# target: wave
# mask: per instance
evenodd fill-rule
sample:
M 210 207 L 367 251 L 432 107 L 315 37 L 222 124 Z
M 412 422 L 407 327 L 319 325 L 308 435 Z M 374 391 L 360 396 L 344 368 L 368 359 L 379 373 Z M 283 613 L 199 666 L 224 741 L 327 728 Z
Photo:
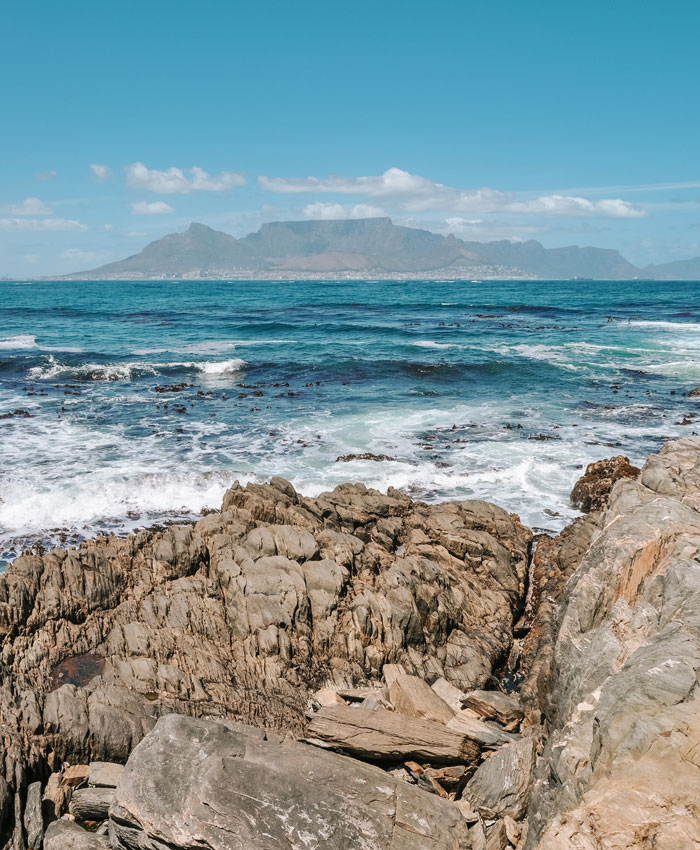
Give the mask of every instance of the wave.
M 456 347 L 456 344 L 452 343 L 440 343 L 428 340 L 421 340 L 409 343 L 414 346 L 419 347 L 434 349 L 445 349 L 449 348 Z
M 682 322 L 676 322 L 661 320 L 630 320 L 628 321 L 622 321 L 618 322 L 619 325 L 640 327 L 654 329 L 663 330 L 673 332 L 700 333 L 700 323 Z
M 45 363 L 33 367 L 28 370 L 27 375 L 31 380 L 54 380 L 58 378 L 89 382 L 112 381 L 131 381 L 139 378 L 164 374 L 185 370 L 193 370 L 209 376 L 220 376 L 240 371 L 248 364 L 240 358 L 233 358 L 222 361 L 194 361 L 157 363 L 141 361 L 131 361 L 119 363 L 95 363 L 69 364 L 62 362 L 50 354 Z
M 0 339 L 0 349 L 7 350 L 32 349 L 37 347 L 35 336 L 22 334 L 11 337 Z

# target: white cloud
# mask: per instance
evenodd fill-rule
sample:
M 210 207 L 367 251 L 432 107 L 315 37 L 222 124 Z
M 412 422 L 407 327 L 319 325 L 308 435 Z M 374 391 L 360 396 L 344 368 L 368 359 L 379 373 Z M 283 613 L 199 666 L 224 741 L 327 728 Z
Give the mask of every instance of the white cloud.
M 221 191 L 245 184 L 245 178 L 241 173 L 233 171 L 223 172 L 216 176 L 210 175 L 198 166 L 183 170 L 179 168 L 172 167 L 164 171 L 149 169 L 141 162 L 137 162 L 125 167 L 127 185 L 133 189 L 146 190 L 161 194 L 186 194 L 196 191 Z
M 165 202 L 159 201 L 152 202 L 140 201 L 141 202 L 132 203 L 131 206 L 132 213 L 139 214 L 168 214 L 174 212 L 174 208 Z
M 329 220 L 355 218 L 371 218 L 384 216 L 385 212 L 380 208 L 375 206 L 364 204 L 358 204 L 350 206 L 334 203 L 314 202 L 305 206 L 302 211 L 304 216 L 308 218 Z
M 0 214 L 15 216 L 34 215 L 51 215 L 52 209 L 42 201 L 35 197 L 28 197 L 19 204 L 13 205 L 0 206 Z
M 89 166 L 94 178 L 98 183 L 102 183 L 106 182 L 111 174 L 111 170 L 108 165 L 102 164 L 90 163 Z
M 642 208 L 620 199 L 604 199 L 596 201 L 591 201 L 581 197 L 557 195 L 548 195 L 529 201 L 509 203 L 507 211 L 523 213 L 538 213 L 544 215 L 591 216 L 599 216 L 615 218 L 639 218 L 646 217 L 646 211 Z
M 593 202 L 583 198 L 560 195 L 543 196 L 529 201 L 515 201 L 514 195 L 486 187 L 477 189 L 463 190 L 447 186 L 396 168 L 391 168 L 377 176 L 348 177 L 334 176 L 326 178 L 271 178 L 263 176 L 257 178 L 262 189 L 279 193 L 325 193 L 363 195 L 372 198 L 386 198 L 401 210 L 416 211 L 435 209 L 458 213 L 527 213 L 545 215 L 584 216 L 598 216 L 620 218 L 639 218 L 647 215 L 644 209 L 619 199 L 605 199 Z
M 88 229 L 87 226 L 76 220 L 69 220 L 61 218 L 28 219 L 16 218 L 0 218 L 0 230 L 7 231 L 23 231 L 27 232 L 50 231 L 84 231 Z
M 37 172 L 34 176 L 37 181 L 49 181 L 55 178 L 57 173 L 56 170 L 48 170 L 44 172 Z

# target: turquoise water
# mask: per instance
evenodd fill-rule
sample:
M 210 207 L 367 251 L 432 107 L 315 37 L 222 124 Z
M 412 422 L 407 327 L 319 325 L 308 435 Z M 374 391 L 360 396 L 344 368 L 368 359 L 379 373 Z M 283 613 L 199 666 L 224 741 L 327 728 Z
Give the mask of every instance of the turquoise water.
M 31 415 L 0 419 L 0 561 L 7 561 L 32 542 L 52 543 L 195 516 L 205 507 L 218 507 L 225 489 L 234 481 L 264 480 L 277 473 L 289 478 L 301 492 L 312 495 L 349 479 L 383 489 L 391 485 L 422 499 L 485 497 L 517 512 L 531 526 L 557 531 L 576 513 L 568 506 L 568 492 L 586 462 L 620 452 L 639 462 L 666 438 L 694 433 L 700 399 L 682 395 L 700 383 L 700 283 L 414 282 L 148 282 L 0 283 L 0 415 L 22 409 Z M 337 462 L 338 456 L 364 452 L 388 455 L 396 460 Z

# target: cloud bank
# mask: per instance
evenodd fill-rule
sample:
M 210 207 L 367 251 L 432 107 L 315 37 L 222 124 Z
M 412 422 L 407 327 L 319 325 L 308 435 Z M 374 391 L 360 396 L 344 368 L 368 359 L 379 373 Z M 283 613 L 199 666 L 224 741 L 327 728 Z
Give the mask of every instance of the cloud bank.
M 257 179 L 262 189 L 283 194 L 308 193 L 324 193 L 360 195 L 375 199 L 386 199 L 402 210 L 409 211 L 441 210 L 456 213 L 520 213 L 550 216 L 596 216 L 612 218 L 642 218 L 648 214 L 643 208 L 618 198 L 591 201 L 582 197 L 554 194 L 523 201 L 516 200 L 514 195 L 486 187 L 466 190 L 454 188 L 396 168 L 390 168 L 380 175 L 353 177 L 335 176 L 327 177 L 287 178 L 262 176 Z
M 194 167 L 184 170 L 176 167 L 172 167 L 164 171 L 147 168 L 142 162 L 136 162 L 124 167 L 127 185 L 133 189 L 150 191 L 159 194 L 187 194 L 197 191 L 213 191 L 218 192 L 244 185 L 246 181 L 244 175 L 235 171 L 222 172 L 217 176 L 210 175 L 199 167 Z

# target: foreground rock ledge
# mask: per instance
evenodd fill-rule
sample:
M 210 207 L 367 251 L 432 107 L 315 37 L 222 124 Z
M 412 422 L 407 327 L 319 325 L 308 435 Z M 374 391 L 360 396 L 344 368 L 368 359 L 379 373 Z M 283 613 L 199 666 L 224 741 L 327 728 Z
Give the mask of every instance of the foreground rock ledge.
M 385 663 L 401 664 L 405 672 L 432 681 L 440 677 L 461 691 L 483 687 L 511 648 L 513 623 L 522 612 L 531 533 L 504 510 L 482 502 L 466 501 L 427 506 L 390 489 L 385 495 L 358 485 L 344 485 L 311 500 L 298 495 L 288 481 L 274 478 L 269 485 L 234 486 L 227 493 L 221 510 L 192 525 L 89 541 L 72 550 L 20 556 L 0 579 L 0 751 L 0 846 L 9 840 L 14 848 L 24 847 L 26 789 L 32 781 L 44 781 L 64 763 L 123 762 L 163 714 L 221 717 L 303 735 L 310 695 L 321 686 L 348 687 L 380 681 Z
M 225 724 L 171 715 L 160 719 L 153 732 L 134 750 L 118 787 L 110 824 L 113 848 L 161 847 L 243 848 L 357 848 L 361 850 L 470 850 L 469 830 L 458 808 L 449 802 L 417 789 L 375 767 L 269 734 L 242 724 Z
M 44 850 L 315 850 L 508 850 L 683 850 L 700 847 L 700 614 L 700 438 L 670 442 L 647 460 L 639 476 L 616 481 L 600 506 L 555 537 L 540 539 L 526 579 L 530 533 L 504 511 L 473 501 L 426 507 L 392 491 L 385 496 L 351 484 L 313 500 L 302 499 L 285 480 L 228 491 L 223 510 L 190 527 L 91 542 L 67 553 L 21 557 L 0 581 L 1 705 L 0 846 L 5 850 L 27 850 L 73 794 L 72 810 L 110 814 L 97 836 L 64 819 L 51 822 L 44 838 Z M 496 690 L 502 670 L 519 689 L 507 699 Z M 286 735 L 239 722 L 285 730 Z

